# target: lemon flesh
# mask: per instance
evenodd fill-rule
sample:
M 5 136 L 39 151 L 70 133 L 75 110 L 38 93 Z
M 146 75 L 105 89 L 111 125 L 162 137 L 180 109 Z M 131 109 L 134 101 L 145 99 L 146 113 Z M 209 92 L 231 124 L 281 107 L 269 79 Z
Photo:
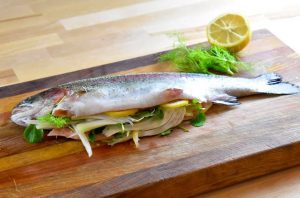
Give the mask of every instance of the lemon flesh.
M 178 100 L 180 101 L 170 102 L 165 104 L 159 105 L 163 108 L 177 108 L 187 106 L 189 105 L 189 101 L 187 100 Z
M 133 115 L 139 110 L 137 109 L 128 109 L 130 110 L 116 111 L 112 111 L 103 113 L 108 116 L 115 117 L 124 117 L 128 116 Z
M 247 21 L 243 16 L 236 14 L 228 13 L 230 14 L 225 14 L 218 17 L 208 24 L 207 29 L 207 34 L 208 40 L 210 44 L 226 48 L 227 49 L 232 52 L 237 52 L 243 49 L 249 43 L 252 34 L 249 26 Z

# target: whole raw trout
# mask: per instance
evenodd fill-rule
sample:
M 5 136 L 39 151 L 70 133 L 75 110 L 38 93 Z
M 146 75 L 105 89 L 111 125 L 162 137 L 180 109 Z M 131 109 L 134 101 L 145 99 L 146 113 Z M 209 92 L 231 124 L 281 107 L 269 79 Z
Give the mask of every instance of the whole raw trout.
M 209 75 L 185 73 L 147 73 L 143 74 L 99 77 L 81 80 L 68 83 L 50 89 L 28 98 L 23 101 L 13 109 L 11 119 L 17 124 L 25 126 L 28 120 L 50 113 L 59 116 L 80 116 L 98 114 L 104 112 L 138 108 L 138 109 L 156 106 L 171 101 L 181 99 L 192 99 L 196 98 L 203 102 L 210 102 L 227 105 L 235 105 L 239 104 L 236 97 L 244 96 L 258 93 L 277 94 L 292 94 L 299 93 L 300 89 L 298 86 L 282 81 L 280 76 L 274 73 L 265 74 L 255 78 L 241 78 L 213 75 Z

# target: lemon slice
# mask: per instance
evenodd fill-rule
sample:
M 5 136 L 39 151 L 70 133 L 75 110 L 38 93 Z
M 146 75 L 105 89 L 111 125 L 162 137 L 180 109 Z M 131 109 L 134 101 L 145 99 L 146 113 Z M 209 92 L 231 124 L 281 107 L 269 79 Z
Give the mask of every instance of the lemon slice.
M 115 117 L 124 117 L 129 116 L 134 114 L 139 110 L 137 109 L 128 109 L 130 110 L 116 111 L 112 111 L 103 113 L 108 116 Z
M 189 101 L 187 100 L 180 100 L 178 101 L 172 102 L 160 105 L 162 108 L 176 108 L 183 107 L 189 105 Z
M 252 34 L 247 21 L 243 16 L 237 14 L 227 13 L 229 14 L 224 14 L 216 18 L 211 22 L 208 24 L 207 29 L 207 34 L 208 40 L 210 44 L 226 48 L 227 49 L 232 52 L 237 52 L 243 49 L 249 42 Z

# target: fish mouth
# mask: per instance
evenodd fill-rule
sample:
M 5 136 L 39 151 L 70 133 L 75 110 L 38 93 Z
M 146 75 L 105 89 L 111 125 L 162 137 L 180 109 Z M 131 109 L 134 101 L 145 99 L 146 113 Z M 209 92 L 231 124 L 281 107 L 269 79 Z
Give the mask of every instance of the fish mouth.
M 52 110 L 57 102 L 59 102 L 64 96 L 66 92 L 65 89 L 59 88 L 53 88 L 48 90 L 47 90 L 30 97 L 29 97 L 14 107 L 11 114 L 11 120 L 18 125 L 25 126 L 27 126 L 29 121 L 38 117 L 41 116 L 51 113 Z
M 17 124 L 22 126 L 26 126 L 28 125 L 27 122 L 28 121 L 34 118 L 34 115 L 41 111 L 42 107 L 42 102 L 28 103 L 24 102 L 18 105 L 12 110 L 11 119 L 13 122 Z

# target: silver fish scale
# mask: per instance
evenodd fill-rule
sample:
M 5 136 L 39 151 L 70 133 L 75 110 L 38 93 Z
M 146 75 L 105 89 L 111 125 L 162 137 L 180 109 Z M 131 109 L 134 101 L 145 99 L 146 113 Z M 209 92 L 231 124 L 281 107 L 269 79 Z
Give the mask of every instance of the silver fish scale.
M 178 80 L 178 78 L 186 77 L 191 78 L 195 77 L 196 78 L 202 77 L 205 78 L 219 78 L 219 76 L 216 76 L 203 74 L 181 73 L 167 72 L 161 73 L 148 73 L 123 75 L 109 76 L 103 76 L 92 78 L 75 81 L 63 84 L 58 86 L 59 87 L 71 89 L 75 91 L 79 91 L 83 90 L 92 91 L 99 88 L 109 86 L 115 85 L 119 83 L 123 84 L 136 83 L 137 81 L 140 83 L 152 83 L 150 82 L 154 80 L 154 81 L 168 79 Z M 136 84 L 132 85 L 136 87 Z

